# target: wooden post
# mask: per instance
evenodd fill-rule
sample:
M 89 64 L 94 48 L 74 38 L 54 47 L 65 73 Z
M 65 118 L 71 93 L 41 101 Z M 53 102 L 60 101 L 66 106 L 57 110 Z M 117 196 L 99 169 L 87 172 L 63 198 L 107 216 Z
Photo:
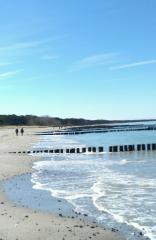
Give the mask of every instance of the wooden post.
M 118 152 L 118 146 L 113 146 L 113 152 Z
M 152 144 L 152 150 L 156 150 L 156 144 Z
M 104 152 L 104 148 L 101 146 L 99 146 L 98 149 L 99 152 Z
M 124 147 L 123 146 L 119 146 L 119 151 L 122 152 L 124 151 Z
M 141 144 L 137 144 L 137 151 L 141 151 Z
M 92 148 L 90 147 L 88 147 L 88 152 L 91 152 Z
M 134 151 L 134 145 L 129 145 L 128 148 L 129 151 Z
M 95 154 L 96 150 L 96 147 L 92 147 L 92 150 Z
M 143 152 L 145 149 L 146 151 L 145 144 L 142 144 L 142 148 Z
M 82 153 L 85 153 L 86 152 L 86 148 L 82 148 Z
M 109 146 L 109 152 L 112 152 L 112 146 Z
M 60 149 L 56 149 L 55 148 L 54 153 L 60 153 Z
M 151 144 L 147 144 L 147 150 L 151 150 Z
M 70 153 L 75 153 L 75 148 L 71 148 L 73 149 L 70 149 Z
M 128 152 L 126 151 L 128 151 L 128 146 L 126 145 L 124 145 L 124 151 Z
M 80 148 L 77 148 L 77 153 L 80 153 Z

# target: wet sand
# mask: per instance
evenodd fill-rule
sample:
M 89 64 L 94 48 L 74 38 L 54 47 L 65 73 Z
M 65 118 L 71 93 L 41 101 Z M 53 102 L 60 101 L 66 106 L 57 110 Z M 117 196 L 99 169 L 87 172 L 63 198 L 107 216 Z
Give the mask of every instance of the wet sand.
M 15 176 L 21 175 L 32 171 L 32 167 L 33 161 L 35 161 L 39 158 L 23 154 L 20 155 L 10 154 L 7 152 L 14 151 L 22 151 L 29 150 L 33 144 L 38 141 L 39 138 L 40 137 L 32 134 L 45 130 L 44 131 L 50 130 L 50 128 L 40 128 L 36 127 L 30 128 L 25 128 L 24 136 L 15 136 L 15 128 L 10 127 L 0 128 L 0 198 L 0 239 L 7 240 L 27 240 L 25 239 L 34 240 L 38 239 L 51 240 L 81 240 L 91 239 L 104 240 L 120 240 L 125 239 L 119 235 L 119 233 L 113 231 L 109 231 L 96 225 L 96 223 L 88 223 L 87 221 L 81 220 L 75 218 L 71 218 L 63 217 L 61 213 L 59 217 L 55 214 L 44 212 L 37 210 L 27 208 L 24 206 L 20 206 L 15 204 L 8 199 L 5 192 L 3 188 L 3 183 L 7 180 Z

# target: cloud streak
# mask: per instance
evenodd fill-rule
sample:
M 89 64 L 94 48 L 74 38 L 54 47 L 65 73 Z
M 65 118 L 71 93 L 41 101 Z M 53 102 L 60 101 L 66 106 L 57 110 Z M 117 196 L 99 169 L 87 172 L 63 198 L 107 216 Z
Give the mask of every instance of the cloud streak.
M 115 53 L 106 53 L 104 54 L 99 54 L 86 57 L 82 59 L 73 65 L 71 69 L 71 73 L 73 71 L 77 71 L 82 70 L 87 68 L 91 68 L 94 67 L 107 65 L 112 64 L 115 62 L 115 57 L 118 55 Z
M 51 60 L 55 60 L 59 58 L 57 55 L 45 55 L 41 57 L 41 60 L 45 60 L 46 61 Z
M 24 50 L 33 49 L 38 47 L 42 45 L 44 45 L 51 42 L 52 41 L 54 41 L 54 38 L 50 38 L 46 39 L 33 41 L 27 41 L 12 43 L 14 44 L 2 45 L 0 47 L 0 53 L 2 52 L 11 51 L 20 50 Z
M 10 62 L 0 62 L 0 67 L 3 67 L 8 66 L 14 64 Z
M 118 70 L 128 68 L 133 68 L 141 66 L 146 65 L 156 64 L 156 59 L 152 59 L 154 60 L 149 60 L 137 62 L 130 63 L 128 64 L 124 64 L 111 67 L 110 66 L 110 70 Z
M 23 71 L 23 69 L 18 69 L 20 70 L 12 71 L 11 71 L 0 73 L 0 80 L 2 80 L 10 78 L 15 76 L 19 73 Z

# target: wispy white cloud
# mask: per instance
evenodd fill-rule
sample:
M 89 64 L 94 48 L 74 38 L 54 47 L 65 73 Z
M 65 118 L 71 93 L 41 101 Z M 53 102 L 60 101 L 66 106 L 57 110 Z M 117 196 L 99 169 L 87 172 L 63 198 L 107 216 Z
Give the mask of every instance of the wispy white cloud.
M 41 60 L 55 60 L 59 58 L 57 55 L 45 55 L 41 57 Z
M 5 44 L 0 42 L 0 58 L 3 59 L 12 59 L 12 61 L 15 61 L 20 60 L 21 62 L 21 58 L 24 59 L 24 57 L 31 56 L 33 55 L 39 57 L 39 55 L 44 57 L 43 61 L 44 60 L 54 60 L 55 57 L 55 60 L 57 56 L 49 56 L 52 55 L 47 53 L 51 52 L 54 46 L 53 47 L 55 41 L 59 41 L 59 38 L 57 37 L 50 37 L 48 38 L 35 40 L 31 41 L 32 40 L 26 41 L 19 41 Z M 50 55 L 48 56 L 44 56 L 45 55 Z
M 17 41 L 9 44 L 10 43 L 6 44 L 4 43 L 3 45 L 1 42 L 0 47 L 0 51 L 11 50 L 26 49 L 33 48 L 37 47 L 41 45 L 45 45 L 53 42 L 59 41 L 65 38 L 67 36 L 65 35 L 55 35 L 57 36 L 52 36 L 47 38 L 34 40 L 21 41 Z M 30 36 L 29 37 L 30 39 Z
M 3 67 L 8 66 L 14 64 L 11 62 L 0 62 L 0 67 Z
M 145 65 L 156 64 L 156 59 L 152 59 L 154 60 L 148 60 L 144 61 L 134 62 L 132 63 L 119 65 L 110 67 L 111 70 L 116 70 L 128 68 L 132 68 Z
M 113 53 L 106 53 L 104 54 L 100 54 L 94 55 L 87 57 L 84 58 L 79 61 L 72 66 L 71 71 L 78 71 L 84 69 L 98 66 L 102 66 L 112 64 L 116 61 L 115 57 L 119 54 Z
M 9 51 L 13 50 L 17 50 L 28 49 L 35 48 L 41 45 L 48 43 L 54 39 L 51 38 L 47 38 L 49 39 L 45 39 L 36 41 L 32 41 L 18 42 L 12 44 L 6 45 L 1 45 L 0 48 L 0 53 L 1 51 L 5 51 L 9 50 Z
M 19 73 L 23 71 L 23 69 L 18 69 L 20 70 L 11 71 L 0 73 L 0 80 L 1 80 L 13 77 L 17 75 Z

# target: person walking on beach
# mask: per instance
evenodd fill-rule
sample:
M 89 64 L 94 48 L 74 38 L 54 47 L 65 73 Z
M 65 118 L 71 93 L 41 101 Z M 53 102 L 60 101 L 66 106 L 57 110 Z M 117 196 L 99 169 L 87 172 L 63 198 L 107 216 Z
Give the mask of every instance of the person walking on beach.
M 16 136 L 18 136 L 18 128 L 15 129 Z
M 22 137 L 24 133 L 24 129 L 22 128 L 21 128 L 21 133 Z

